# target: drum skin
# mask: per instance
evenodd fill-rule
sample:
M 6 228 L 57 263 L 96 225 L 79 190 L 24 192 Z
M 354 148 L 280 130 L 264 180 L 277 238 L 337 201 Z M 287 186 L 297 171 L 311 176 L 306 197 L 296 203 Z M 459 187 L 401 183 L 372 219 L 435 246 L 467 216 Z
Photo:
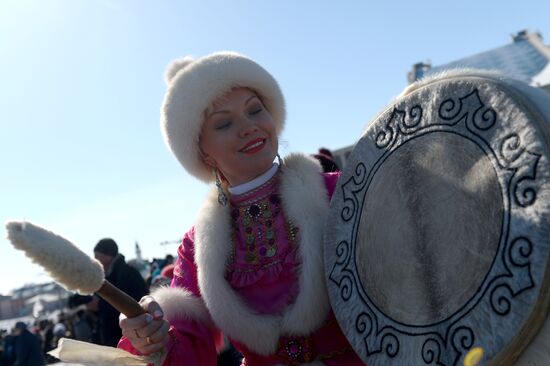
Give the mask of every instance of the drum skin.
M 325 273 L 332 307 L 343 330 L 355 350 L 368 365 L 462 365 L 465 354 L 473 347 L 482 347 L 485 353 L 484 364 L 512 365 L 536 336 L 548 316 L 549 303 L 550 199 L 550 94 L 496 74 L 471 70 L 459 70 L 440 75 L 414 85 L 376 117 L 352 151 L 333 197 L 324 241 Z

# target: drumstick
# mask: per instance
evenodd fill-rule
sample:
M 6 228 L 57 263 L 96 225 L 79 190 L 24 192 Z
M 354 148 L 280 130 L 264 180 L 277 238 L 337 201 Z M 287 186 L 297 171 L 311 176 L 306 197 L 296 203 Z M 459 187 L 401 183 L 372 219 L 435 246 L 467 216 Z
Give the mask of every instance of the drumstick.
M 138 302 L 124 292 L 117 288 L 105 279 L 103 269 L 100 262 L 88 256 L 72 243 L 64 238 L 40 227 L 27 222 L 12 221 L 7 223 L 8 238 L 16 249 L 23 251 L 34 262 L 40 265 L 51 275 L 54 280 L 70 290 L 85 294 L 91 294 L 96 293 L 104 299 L 120 312 L 131 318 L 139 315 L 145 312 Z

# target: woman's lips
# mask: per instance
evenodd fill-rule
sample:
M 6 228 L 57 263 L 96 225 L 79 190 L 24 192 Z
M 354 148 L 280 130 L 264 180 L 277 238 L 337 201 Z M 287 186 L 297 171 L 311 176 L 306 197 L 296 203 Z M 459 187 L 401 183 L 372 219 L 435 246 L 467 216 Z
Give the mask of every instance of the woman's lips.
M 239 151 L 248 154 L 252 154 L 257 152 L 261 150 L 265 146 L 266 140 L 267 139 L 255 139 L 250 142 L 242 149 Z

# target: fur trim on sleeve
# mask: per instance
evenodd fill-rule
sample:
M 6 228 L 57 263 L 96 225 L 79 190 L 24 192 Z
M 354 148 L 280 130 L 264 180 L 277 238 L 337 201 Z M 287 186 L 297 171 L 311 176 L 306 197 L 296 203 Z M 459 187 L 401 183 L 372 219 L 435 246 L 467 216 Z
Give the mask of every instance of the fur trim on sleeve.
M 170 322 L 181 320 L 193 320 L 202 322 L 208 325 L 212 324 L 210 316 L 202 300 L 185 289 L 180 288 L 160 287 L 152 292 L 151 295 L 160 305 L 164 312 L 164 318 Z

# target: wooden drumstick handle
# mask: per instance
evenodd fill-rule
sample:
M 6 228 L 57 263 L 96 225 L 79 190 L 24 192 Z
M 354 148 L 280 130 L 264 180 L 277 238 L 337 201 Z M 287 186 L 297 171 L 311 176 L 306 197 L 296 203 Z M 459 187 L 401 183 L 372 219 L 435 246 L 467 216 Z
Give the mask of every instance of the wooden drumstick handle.
M 102 286 L 96 293 L 120 312 L 127 316 L 128 318 L 132 318 L 145 313 L 145 310 L 141 307 L 137 301 L 127 294 L 113 285 L 109 281 L 105 280 Z

